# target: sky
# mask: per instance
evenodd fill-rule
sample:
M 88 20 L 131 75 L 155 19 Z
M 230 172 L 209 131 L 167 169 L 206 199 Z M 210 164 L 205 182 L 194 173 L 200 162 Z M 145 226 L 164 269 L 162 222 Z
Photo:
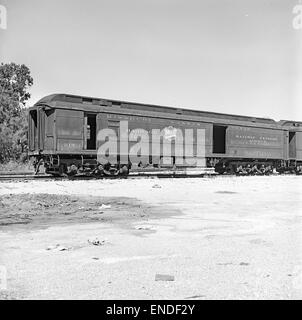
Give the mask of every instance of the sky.
M 302 29 L 293 29 L 294 6 L 300 4 L 298 0 L 87 0 L 0 0 L 7 10 L 7 30 L 0 29 L 0 62 L 24 64 L 30 68 L 34 83 L 30 91 L 32 96 L 28 104 L 32 105 L 43 96 L 55 93 L 64 93 L 170 106 L 217 112 L 283 119 L 302 120 Z

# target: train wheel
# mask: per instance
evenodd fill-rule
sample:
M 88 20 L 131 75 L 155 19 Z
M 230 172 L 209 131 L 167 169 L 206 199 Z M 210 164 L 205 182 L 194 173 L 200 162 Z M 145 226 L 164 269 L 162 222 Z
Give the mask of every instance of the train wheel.
M 69 168 L 68 172 L 67 173 L 68 176 L 74 176 L 78 173 L 78 169 L 75 165 L 71 165 Z M 65 168 L 61 166 L 60 167 L 60 175 L 62 175 L 66 172 L 64 172 Z
M 119 174 L 123 176 L 127 176 L 129 172 L 129 170 L 128 166 L 125 165 L 119 169 Z
M 119 169 L 115 167 L 108 167 L 103 169 L 105 170 L 103 171 L 106 176 L 118 176 L 119 174 Z
M 101 164 L 99 165 L 93 170 L 92 174 L 97 177 L 100 177 L 104 175 L 104 168 Z

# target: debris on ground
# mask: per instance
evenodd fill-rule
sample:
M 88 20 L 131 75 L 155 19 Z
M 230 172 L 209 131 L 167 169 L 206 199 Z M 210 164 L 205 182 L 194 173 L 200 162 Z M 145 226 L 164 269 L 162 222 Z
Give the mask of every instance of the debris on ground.
M 59 244 L 55 245 L 52 245 L 47 247 L 46 250 L 52 250 L 56 249 L 59 245 Z
M 65 251 L 70 250 L 70 248 L 62 246 L 60 246 L 55 249 L 58 251 Z
M 156 184 L 151 187 L 153 188 L 162 188 L 160 185 Z
M 49 208 L 50 206 L 50 205 L 46 203 L 36 202 L 36 205 L 42 207 Z
M 99 210 L 104 210 L 112 208 L 111 207 L 111 205 L 102 204 L 99 208 Z
M 66 251 L 71 249 L 70 247 L 66 247 L 59 244 L 55 245 L 49 246 L 45 249 L 47 250 L 60 251 Z
M 156 274 L 155 279 L 155 281 L 173 281 L 175 280 L 174 276 L 170 275 L 160 274 Z
M 101 246 L 105 244 L 106 240 L 100 240 L 97 238 L 93 238 L 95 239 L 88 239 L 88 243 L 89 243 L 96 246 Z
M 149 225 L 139 225 L 134 227 L 136 228 L 134 229 L 139 230 L 152 230 L 155 228 L 153 226 Z

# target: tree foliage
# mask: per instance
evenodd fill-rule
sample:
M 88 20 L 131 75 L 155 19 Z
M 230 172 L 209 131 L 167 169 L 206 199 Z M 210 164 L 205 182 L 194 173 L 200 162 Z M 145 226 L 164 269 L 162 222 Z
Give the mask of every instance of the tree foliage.
M 28 111 L 26 107 L 26 101 L 30 98 L 29 89 L 33 83 L 29 68 L 23 64 L 19 65 L 14 63 L 5 64 L 1 63 L 0 68 L 0 162 L 5 162 L 11 160 L 19 160 L 26 151 L 27 149 L 27 134 L 28 121 L 27 119 Z

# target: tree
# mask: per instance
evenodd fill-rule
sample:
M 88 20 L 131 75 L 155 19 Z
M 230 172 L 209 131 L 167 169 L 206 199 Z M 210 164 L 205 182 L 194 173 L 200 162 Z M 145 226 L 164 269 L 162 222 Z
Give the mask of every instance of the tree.
M 23 64 L 19 65 L 14 63 L 5 64 L 1 63 L 0 68 L 0 162 L 5 162 L 11 160 L 19 160 L 22 155 L 26 150 L 27 142 L 26 136 L 27 128 L 27 117 L 28 111 L 26 107 L 26 101 L 30 98 L 29 89 L 33 83 L 29 68 Z

